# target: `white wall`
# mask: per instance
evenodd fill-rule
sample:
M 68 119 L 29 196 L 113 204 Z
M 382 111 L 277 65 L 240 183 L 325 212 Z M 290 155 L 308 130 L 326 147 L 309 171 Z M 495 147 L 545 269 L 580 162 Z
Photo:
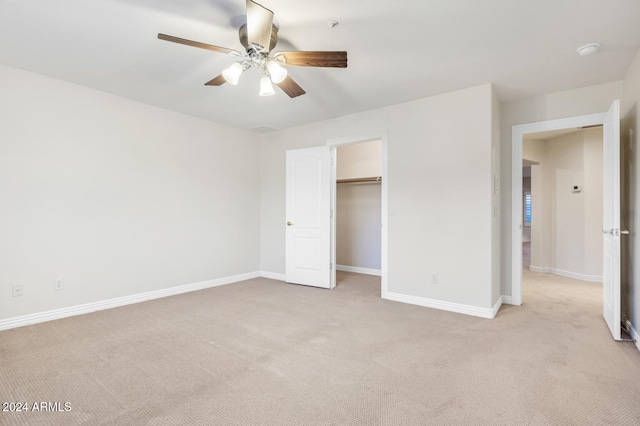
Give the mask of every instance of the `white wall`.
M 257 271 L 259 267 L 259 138 L 254 134 L 142 104 L 79 86 L 14 69 L 0 66 L 0 219 L 0 319 L 8 318 Z M 11 298 L 11 288 L 16 283 L 24 286 L 23 297 Z M 53 291 L 53 279 L 64 278 L 64 291 Z
M 512 230 L 511 217 L 512 195 L 510 190 L 512 185 L 511 179 L 512 161 L 512 129 L 514 125 L 606 112 L 614 99 L 622 99 L 622 80 L 578 89 L 554 93 L 501 104 L 501 170 L 505 171 L 501 177 L 501 192 L 502 220 L 501 235 L 502 251 L 501 260 L 502 294 L 511 295 L 511 262 L 512 250 L 520 250 L 512 247 Z
M 621 237 L 622 249 L 622 309 L 623 317 L 630 321 L 636 332 L 640 332 L 640 240 L 639 236 L 640 226 L 640 175 L 637 170 L 640 165 L 640 53 L 639 50 L 624 77 L 623 84 L 624 88 L 621 109 L 622 124 L 621 135 L 621 144 L 623 175 L 621 181 L 623 195 L 622 228 L 630 230 L 630 235 Z M 640 337 L 636 335 L 637 342 Z
M 525 137 L 523 142 L 522 153 L 523 160 L 528 160 L 532 162 L 538 163 L 546 161 L 546 141 L 543 139 L 538 139 L 530 137 Z
M 601 277 L 603 273 L 603 266 L 602 262 L 603 252 L 602 226 L 603 220 L 603 141 L 602 128 L 595 128 L 583 130 L 584 156 L 584 180 L 583 190 L 585 211 L 584 216 L 584 264 L 583 269 L 586 276 Z
M 389 265 L 388 291 L 399 294 L 485 308 L 492 306 L 492 188 L 492 86 L 484 85 L 468 89 L 263 135 L 261 154 L 262 213 L 261 228 L 261 254 L 262 270 L 277 273 L 284 273 L 285 215 L 285 151 L 291 149 L 325 145 L 328 140 L 361 135 L 383 136 L 388 131 Z M 430 279 L 431 274 L 439 274 L 439 284 L 433 285 Z
M 550 172 L 552 195 L 551 214 L 551 247 L 552 267 L 562 271 L 581 272 L 583 263 L 584 232 L 584 193 L 572 193 L 572 187 L 576 184 L 583 185 L 584 167 L 583 161 L 584 153 L 582 139 L 577 132 L 547 141 L 548 163 L 547 172 Z M 602 257 L 597 261 L 601 262 Z
M 337 150 L 336 176 L 337 180 L 359 178 L 378 177 L 382 175 L 381 168 L 381 140 L 374 140 L 372 141 L 357 143 L 339 146 Z
M 502 297 L 501 284 L 501 209 L 500 182 L 501 166 L 500 162 L 501 110 L 501 105 L 494 90 L 492 94 L 491 105 L 491 153 L 490 162 L 491 166 L 490 175 L 490 185 L 492 209 L 491 213 L 492 217 L 491 228 L 492 264 L 492 282 L 491 303 L 494 305 Z
M 374 182 L 364 182 L 362 183 L 338 183 L 336 198 L 336 265 L 377 270 L 381 270 L 381 184 Z

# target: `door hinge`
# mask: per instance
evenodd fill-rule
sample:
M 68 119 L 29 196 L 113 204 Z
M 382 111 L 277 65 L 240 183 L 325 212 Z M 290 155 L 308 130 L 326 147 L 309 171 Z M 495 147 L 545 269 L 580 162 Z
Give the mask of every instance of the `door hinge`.
M 334 165 L 334 159 L 333 156 L 330 160 L 330 165 Z
M 333 264 L 334 263 L 330 262 L 330 270 L 334 269 L 333 268 Z
M 330 210 L 330 218 L 333 218 L 333 210 Z

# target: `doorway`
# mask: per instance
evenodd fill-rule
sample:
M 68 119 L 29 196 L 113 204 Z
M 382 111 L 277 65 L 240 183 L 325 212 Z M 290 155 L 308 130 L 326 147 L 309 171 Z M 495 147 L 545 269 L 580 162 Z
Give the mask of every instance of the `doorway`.
M 380 276 L 381 250 L 381 145 L 380 140 L 363 142 L 338 146 L 335 153 L 336 171 L 336 271 L 350 272 Z M 336 285 L 341 284 L 337 280 Z
M 603 241 L 602 237 L 603 183 L 603 142 L 602 125 L 581 129 L 577 128 L 528 134 L 523 137 L 523 268 L 540 273 L 549 273 L 585 281 L 602 282 Z
M 523 140 L 526 134 L 603 125 L 603 227 L 603 316 L 615 340 L 620 340 L 620 205 L 620 164 L 619 160 L 620 136 L 619 101 L 615 100 L 608 112 L 576 117 L 513 126 L 512 137 L 512 258 L 511 262 L 512 272 L 512 305 L 522 305 L 522 230 L 523 206 L 521 202 L 523 191 L 522 182 Z
M 381 276 L 381 296 L 385 297 L 387 290 L 388 193 L 387 170 L 387 136 L 384 134 L 371 137 L 354 137 L 331 140 L 327 142 L 332 154 L 331 181 L 332 185 L 331 204 L 331 256 L 332 260 L 331 277 L 331 289 L 336 286 L 336 274 L 338 270 Z M 352 220 L 342 217 L 338 219 L 338 210 L 340 208 L 351 208 L 351 213 L 366 215 L 365 223 L 361 223 L 354 229 Z M 348 206 L 350 194 L 358 197 L 368 205 Z M 343 245 L 350 243 L 353 236 L 358 237 L 357 247 L 349 249 Z M 379 193 L 378 212 L 371 211 L 376 202 L 372 197 L 377 190 Z M 379 226 L 379 235 L 366 235 L 367 229 L 372 230 L 372 226 Z M 339 225 L 344 232 L 346 228 L 351 235 L 338 235 Z M 362 154 L 367 151 L 373 152 L 368 161 Z M 373 251 L 367 244 L 375 244 Z M 362 160 L 354 162 L 354 156 Z M 340 151 L 343 163 L 340 163 Z M 340 263 L 351 263 L 351 265 L 345 265 Z M 349 165 L 345 171 L 344 165 Z

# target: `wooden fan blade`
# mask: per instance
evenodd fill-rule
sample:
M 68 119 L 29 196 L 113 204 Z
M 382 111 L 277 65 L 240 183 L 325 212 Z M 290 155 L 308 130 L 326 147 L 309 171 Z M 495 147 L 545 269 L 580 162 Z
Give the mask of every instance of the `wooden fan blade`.
M 257 49 L 263 52 L 268 52 L 271 41 L 271 33 L 274 13 L 272 11 L 251 0 L 246 1 L 248 43 L 250 47 L 252 45 L 257 46 Z
M 206 83 L 205 84 L 205 85 L 210 86 L 219 86 L 225 83 L 226 83 L 226 79 L 224 78 L 222 74 L 220 74 L 211 80 Z
M 169 35 L 158 33 L 158 39 L 190 46 L 208 50 L 223 53 L 229 54 L 235 56 L 241 56 L 241 52 L 231 49 L 217 46 L 199 42 L 181 38 Z
M 347 51 L 294 51 L 292 52 L 278 52 L 274 55 L 274 59 L 282 65 L 293 66 L 331 67 L 343 68 L 347 67 Z
M 281 82 L 276 84 L 279 88 L 283 90 L 290 98 L 294 98 L 298 96 L 302 95 L 306 93 L 289 75 Z

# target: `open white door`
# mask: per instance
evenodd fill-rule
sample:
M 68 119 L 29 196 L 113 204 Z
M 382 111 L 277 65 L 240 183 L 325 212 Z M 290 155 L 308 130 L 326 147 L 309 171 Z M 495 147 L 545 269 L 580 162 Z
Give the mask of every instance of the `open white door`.
M 619 101 L 615 100 L 605 117 L 603 125 L 603 255 L 603 314 L 606 322 L 615 340 L 621 340 L 620 261 L 620 122 Z
M 326 288 L 330 288 L 330 150 L 327 145 L 319 147 L 286 151 L 286 225 L 286 262 L 285 273 L 287 282 Z

